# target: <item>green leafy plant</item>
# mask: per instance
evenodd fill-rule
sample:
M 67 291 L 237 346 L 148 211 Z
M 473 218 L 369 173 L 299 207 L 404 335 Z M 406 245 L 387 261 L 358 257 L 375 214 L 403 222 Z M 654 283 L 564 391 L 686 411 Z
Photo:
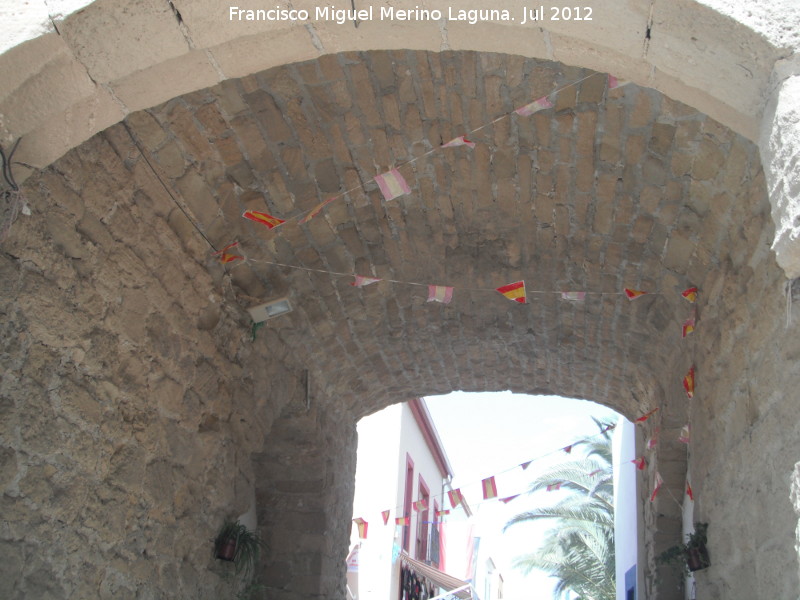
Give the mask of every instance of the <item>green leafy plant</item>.
M 664 564 L 681 565 L 686 573 L 692 572 L 706 568 L 710 565 L 710 559 L 707 548 L 707 537 L 708 523 L 698 522 L 694 526 L 694 532 L 689 534 L 686 543 L 673 546 L 664 551 L 656 559 L 657 564 Z
M 215 557 L 219 559 L 234 562 L 236 574 L 244 573 L 245 577 L 254 571 L 260 555 L 261 550 L 265 548 L 264 542 L 260 538 L 257 533 L 249 530 L 238 521 L 227 521 L 220 530 L 214 541 L 214 549 Z

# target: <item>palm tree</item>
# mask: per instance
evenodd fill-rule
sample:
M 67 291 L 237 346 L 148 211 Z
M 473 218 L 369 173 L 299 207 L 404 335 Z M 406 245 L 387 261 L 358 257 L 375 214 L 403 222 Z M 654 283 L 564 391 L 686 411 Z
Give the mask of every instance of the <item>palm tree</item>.
M 514 564 L 527 572 L 537 568 L 559 579 L 555 592 L 555 598 L 570 598 L 570 594 L 576 594 L 579 600 L 614 600 L 616 594 L 615 571 L 614 534 L 613 476 L 610 438 L 607 425 L 595 420 L 601 431 L 601 437 L 579 443 L 586 448 L 585 458 L 568 461 L 553 467 L 533 481 L 529 489 L 531 493 L 554 485 L 572 492 L 553 505 L 538 507 L 515 516 L 505 525 L 506 529 L 518 523 L 546 519 L 556 519 L 556 527 L 548 531 L 542 546 L 532 553 L 518 558 Z

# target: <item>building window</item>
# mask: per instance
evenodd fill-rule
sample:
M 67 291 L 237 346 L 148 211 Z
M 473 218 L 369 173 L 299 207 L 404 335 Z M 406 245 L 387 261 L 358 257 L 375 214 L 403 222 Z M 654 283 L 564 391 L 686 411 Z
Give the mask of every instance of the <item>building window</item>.
M 417 512 L 417 518 L 416 558 L 423 561 L 427 560 L 428 545 L 429 509 L 427 506 L 430 500 L 430 496 L 429 489 L 420 475 L 419 480 L 419 495 L 418 500 L 425 502 L 425 508 Z
M 414 480 L 414 462 L 408 454 L 406 456 L 406 471 L 403 514 L 404 517 L 410 517 L 412 512 L 411 508 L 412 504 Z M 409 522 L 409 525 L 403 527 L 403 549 L 409 553 L 410 541 L 410 534 L 411 526 Z

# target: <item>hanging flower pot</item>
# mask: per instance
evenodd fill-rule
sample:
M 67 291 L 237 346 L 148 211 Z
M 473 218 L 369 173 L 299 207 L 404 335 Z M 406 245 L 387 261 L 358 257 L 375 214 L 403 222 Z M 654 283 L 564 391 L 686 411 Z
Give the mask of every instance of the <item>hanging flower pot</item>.
M 249 531 L 244 525 L 238 521 L 234 522 L 226 522 L 217 535 L 214 541 L 214 556 L 218 559 L 235 563 L 236 573 L 244 572 L 246 575 L 253 571 L 258 561 L 260 551 L 264 545 L 257 533 Z
M 236 542 L 235 538 L 227 538 L 220 543 L 216 549 L 216 558 L 227 561 L 234 561 L 236 550 Z

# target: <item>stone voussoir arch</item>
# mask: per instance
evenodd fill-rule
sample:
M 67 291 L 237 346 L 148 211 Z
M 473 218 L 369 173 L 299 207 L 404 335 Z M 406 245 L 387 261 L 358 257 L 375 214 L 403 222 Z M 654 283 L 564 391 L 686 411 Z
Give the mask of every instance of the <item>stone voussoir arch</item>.
M 759 144 L 767 175 L 776 230 L 774 249 L 789 278 L 800 275 L 798 178 L 791 158 L 799 153 L 798 121 L 800 10 L 791 0 L 761 4 L 654 0 L 650 2 L 595 1 L 591 6 L 591 21 L 549 19 L 521 25 L 526 2 L 512 0 L 502 5 L 516 21 L 435 21 L 413 16 L 407 20 L 380 18 L 384 3 L 372 2 L 373 20 L 360 22 L 358 27 L 319 18 L 316 1 L 293 2 L 293 9 L 307 11 L 308 21 L 248 21 L 214 0 L 182 2 L 99 0 L 69 15 L 42 14 L 51 31 L 12 48 L 0 56 L 0 68 L 5 90 L 0 93 L 0 137 L 7 145 L 24 136 L 17 159 L 36 168 L 44 167 L 75 146 L 129 114 L 226 79 L 244 76 L 275 66 L 344 51 L 404 48 L 435 51 L 460 50 L 499 52 L 548 59 L 610 73 L 660 91 L 703 112 Z M 421 8 L 440 11 L 446 20 L 453 7 L 446 2 L 428 2 Z M 414 12 L 420 5 L 410 1 L 391 4 L 394 9 Z M 482 6 L 459 5 L 461 9 L 486 9 Z

